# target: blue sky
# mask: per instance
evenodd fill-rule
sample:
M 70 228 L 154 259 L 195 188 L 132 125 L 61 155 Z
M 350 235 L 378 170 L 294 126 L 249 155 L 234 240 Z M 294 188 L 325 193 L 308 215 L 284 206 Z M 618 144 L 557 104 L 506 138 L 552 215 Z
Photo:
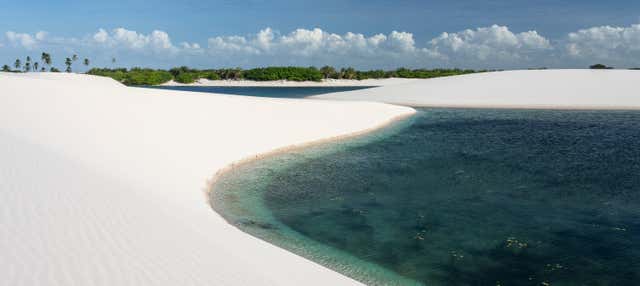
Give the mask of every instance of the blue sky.
M 586 64 L 597 61 L 619 66 L 640 66 L 640 24 L 640 1 L 549 0 L 429 1 L 350 1 L 346 0 L 302 1 L 279 0 L 219 1 L 12 1 L 0 0 L 0 64 L 9 63 L 26 54 L 37 55 L 43 50 L 50 51 L 56 59 L 74 53 L 90 58 L 97 66 L 110 65 L 110 57 L 116 57 L 120 66 L 168 67 L 185 64 L 200 67 L 282 65 L 352 65 L 359 68 L 426 67 L 519 68 L 544 66 L 557 67 L 582 67 Z M 267 31 L 267 42 L 258 38 L 259 31 Z M 94 37 L 101 31 L 105 31 L 99 41 Z

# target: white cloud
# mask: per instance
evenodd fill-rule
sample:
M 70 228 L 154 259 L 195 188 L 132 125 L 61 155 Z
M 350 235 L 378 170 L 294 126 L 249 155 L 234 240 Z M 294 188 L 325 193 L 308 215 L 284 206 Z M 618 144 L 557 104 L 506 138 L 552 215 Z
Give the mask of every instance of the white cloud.
M 47 37 L 48 33 L 44 31 L 40 31 L 35 34 L 35 39 L 39 41 L 43 41 Z
M 178 48 L 172 44 L 170 37 L 165 31 L 155 30 L 148 34 L 143 34 L 132 30 L 128 30 L 124 28 L 117 28 L 109 32 L 104 29 L 100 29 L 89 39 L 93 44 L 104 47 L 113 48 L 118 48 L 139 51 L 168 52 L 177 52 Z
M 183 43 L 180 44 L 183 49 L 194 50 L 201 49 L 200 45 L 196 43 L 181 42 Z
M 26 33 L 18 33 L 11 31 L 9 31 L 4 34 L 8 40 L 13 46 L 20 47 L 30 50 L 36 47 L 39 41 L 45 38 L 46 33 L 41 31 L 34 36 Z
M 388 34 L 376 34 L 371 36 L 350 32 L 341 35 L 327 32 L 320 29 L 297 29 L 287 34 L 280 34 L 270 28 L 263 29 L 255 35 L 216 37 L 210 38 L 208 42 L 208 52 L 215 56 L 226 55 L 252 57 L 246 61 L 260 61 L 269 64 L 285 64 L 289 61 L 302 65 L 311 64 L 362 65 L 371 67 L 416 66 L 450 66 L 456 64 L 482 66 L 485 62 L 494 65 L 528 63 L 544 52 L 553 49 L 550 41 L 534 31 L 514 33 L 505 26 L 492 25 L 494 26 L 470 29 L 455 33 L 444 33 L 428 42 L 422 48 L 417 45 L 412 33 L 401 31 L 393 31 Z
M 638 64 L 640 55 L 640 24 L 624 27 L 616 27 L 608 26 L 592 27 L 587 29 L 583 29 L 569 34 L 567 39 L 566 50 L 567 54 L 572 57 L 577 59 L 610 61 L 616 63 L 627 64 L 631 63 Z
M 426 55 L 415 48 L 415 42 L 411 33 L 394 31 L 388 35 L 378 34 L 368 37 L 362 34 L 349 32 L 342 35 L 327 32 L 318 28 L 310 29 L 297 29 L 286 34 L 281 34 L 270 28 L 266 28 L 253 35 L 245 36 L 217 36 L 209 39 L 207 50 L 211 56 L 225 55 L 240 58 L 241 56 L 254 58 L 248 60 L 260 61 L 258 64 L 296 64 L 301 65 L 326 64 L 348 65 L 371 60 L 383 60 L 389 58 L 404 60 L 412 59 Z
M 402 52 L 413 52 L 415 49 L 415 42 L 413 38 L 413 34 L 405 32 L 400 32 L 394 31 L 387 37 L 389 46 L 392 50 Z
M 106 43 L 109 39 L 109 35 L 107 31 L 101 28 L 98 32 L 93 35 L 93 40 L 98 43 Z
M 454 61 L 497 62 L 509 62 L 531 60 L 533 56 L 537 53 L 552 49 L 550 41 L 540 35 L 535 31 L 522 32 L 517 34 L 510 31 L 508 27 L 504 26 L 492 25 L 494 26 L 469 29 L 455 33 L 443 33 L 438 37 L 431 40 L 428 50 L 444 59 Z

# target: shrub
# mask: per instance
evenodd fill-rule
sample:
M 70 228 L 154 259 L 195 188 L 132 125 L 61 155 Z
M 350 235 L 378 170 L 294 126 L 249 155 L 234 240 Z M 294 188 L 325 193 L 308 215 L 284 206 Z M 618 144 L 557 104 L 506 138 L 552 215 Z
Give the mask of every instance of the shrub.
M 175 81 L 180 83 L 187 84 L 195 82 L 199 77 L 197 73 L 185 72 L 183 72 L 178 74 L 173 77 Z
M 613 69 L 613 67 L 609 67 L 603 64 L 595 64 L 588 67 L 591 69 Z

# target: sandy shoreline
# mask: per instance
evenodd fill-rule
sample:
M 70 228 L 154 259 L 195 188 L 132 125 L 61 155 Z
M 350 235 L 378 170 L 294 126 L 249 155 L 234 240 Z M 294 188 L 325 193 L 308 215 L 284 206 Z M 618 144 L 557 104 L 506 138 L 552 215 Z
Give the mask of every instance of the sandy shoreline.
M 214 176 L 207 181 L 206 195 L 208 201 L 210 193 L 215 191 L 214 187 L 217 180 L 226 173 L 242 167 L 243 165 L 284 153 L 307 148 L 323 144 L 359 137 L 386 127 L 392 123 L 406 119 L 415 114 L 415 109 L 407 113 L 395 116 L 386 121 L 379 124 L 363 130 L 350 133 L 303 143 L 291 145 L 279 148 L 262 153 L 253 155 L 236 161 L 229 164 L 225 167 L 217 171 Z
M 303 82 L 280 80 L 282 81 L 260 81 L 238 80 L 215 80 L 201 79 L 194 83 L 190 84 L 182 84 L 172 80 L 160 86 L 202 86 L 225 87 L 348 87 L 352 86 L 356 87 L 361 86 L 384 86 L 402 84 L 421 80 L 419 79 L 393 78 L 389 78 L 387 79 L 377 79 L 355 80 L 333 79 L 328 79 L 321 82 L 307 81 L 301 81 Z

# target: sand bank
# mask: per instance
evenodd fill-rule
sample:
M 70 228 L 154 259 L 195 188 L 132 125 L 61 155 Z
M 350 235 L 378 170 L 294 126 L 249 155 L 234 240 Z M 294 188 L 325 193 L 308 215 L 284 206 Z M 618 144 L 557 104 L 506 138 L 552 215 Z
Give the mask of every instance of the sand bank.
M 24 74 L 0 73 L 0 250 L 0 274 L 7 285 L 351 285 L 357 282 L 239 231 L 210 209 L 205 192 L 213 175 L 235 162 L 281 148 L 360 132 L 412 113 L 413 109 L 377 103 L 274 99 L 218 95 L 125 87 L 110 79 L 83 75 L 38 73 Z
M 640 109 L 640 93 L 636 87 L 640 79 L 640 71 L 632 70 L 525 70 L 517 71 L 492 72 L 421 80 L 408 83 L 370 89 L 314 96 L 314 98 L 373 101 L 415 106 L 451 107 L 517 108 L 589 109 Z

